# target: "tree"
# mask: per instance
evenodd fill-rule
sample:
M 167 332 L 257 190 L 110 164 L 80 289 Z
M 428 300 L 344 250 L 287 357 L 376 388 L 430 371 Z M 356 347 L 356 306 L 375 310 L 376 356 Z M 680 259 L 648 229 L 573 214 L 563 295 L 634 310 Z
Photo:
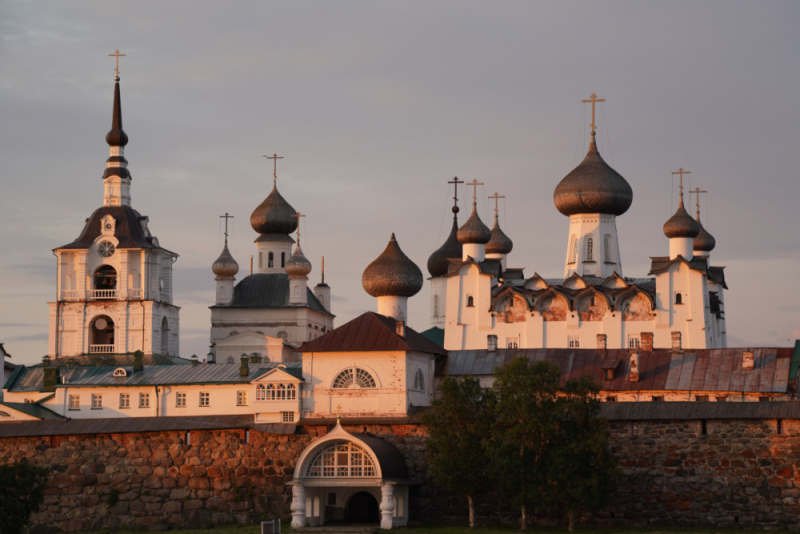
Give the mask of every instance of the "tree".
M 429 472 L 434 482 L 454 493 L 463 495 L 467 498 L 469 507 L 469 524 L 471 529 L 475 524 L 475 515 L 473 498 L 482 495 L 489 485 L 488 468 L 488 460 L 482 442 L 491 431 L 492 421 L 488 411 L 488 397 L 490 393 L 483 389 L 476 378 L 467 376 L 462 379 L 445 378 L 441 385 L 441 397 L 434 401 L 432 409 L 424 416 L 423 422 L 430 437 L 428 442 L 426 456 L 430 466 Z
M 38 510 L 44 498 L 44 491 L 47 484 L 49 469 L 29 464 L 25 458 L 20 461 L 12 464 L 0 464 L 0 486 L 3 490 L 0 494 L 0 522 L 3 534 L 21 534 L 31 515 Z
M 527 510 L 534 505 L 548 502 L 547 478 L 550 471 L 547 465 L 547 454 L 556 436 L 558 428 L 556 415 L 561 374 L 558 368 L 544 361 L 532 363 L 524 357 L 515 357 L 512 361 L 496 370 L 494 388 L 495 395 L 491 408 L 496 418 L 496 429 L 485 443 L 491 459 L 491 473 L 497 485 L 499 496 L 502 500 L 520 508 L 522 513 L 521 530 L 527 530 Z
M 546 464 L 549 468 L 547 492 L 551 507 L 567 513 L 570 533 L 574 530 L 576 514 L 595 511 L 603 507 L 616 482 L 621 475 L 615 458 L 609 448 L 609 434 L 605 419 L 600 417 L 600 403 L 596 397 L 601 387 L 586 375 L 578 379 L 568 379 L 562 389 L 563 394 L 558 400 L 558 432 L 548 451 Z

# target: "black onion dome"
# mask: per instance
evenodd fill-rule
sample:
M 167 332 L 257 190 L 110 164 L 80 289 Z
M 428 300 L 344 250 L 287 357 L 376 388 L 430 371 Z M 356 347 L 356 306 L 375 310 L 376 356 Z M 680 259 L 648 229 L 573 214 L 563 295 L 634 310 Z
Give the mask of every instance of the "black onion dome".
M 293 216 L 296 212 L 292 206 L 284 199 L 275 186 L 268 196 L 254 211 L 251 215 L 250 221 L 251 225 L 255 231 L 261 234 L 280 234 L 287 235 L 293 233 L 297 228 L 297 218 Z
M 513 248 L 513 241 L 501 230 L 497 217 L 495 217 L 495 222 L 491 232 L 491 238 L 486 245 L 485 250 L 486 254 L 509 254 Z
M 665 235 L 669 238 L 693 238 L 697 236 L 701 228 L 700 224 L 693 219 L 685 210 L 682 197 L 678 208 L 673 216 L 664 224 L 663 229 Z
M 438 277 L 447 274 L 449 267 L 449 259 L 456 259 L 460 260 L 462 257 L 462 246 L 457 237 L 458 229 L 457 219 L 454 218 L 452 228 L 450 234 L 445 242 L 441 247 L 431 254 L 428 260 L 427 265 L 428 270 L 432 277 Z
M 112 126 L 106 137 L 107 143 L 111 146 L 125 146 L 128 142 L 128 136 L 124 131 L 122 125 L 121 102 L 120 94 L 119 77 L 115 77 L 115 82 L 114 103 L 113 107 Z
M 559 183 L 554 192 L 554 201 L 557 209 L 563 214 L 569 216 L 577 214 L 589 214 L 594 213 L 620 215 L 626 212 L 632 204 L 633 191 L 627 181 L 604 161 L 597 149 L 593 132 L 589 150 L 584 160 Z
M 312 271 L 312 266 L 308 259 L 304 255 L 299 245 L 299 244 L 295 247 L 295 251 L 286 263 L 285 268 L 286 273 L 291 276 L 300 276 L 307 275 Z
M 401 250 L 393 233 L 389 242 L 383 253 L 366 268 L 362 276 L 362 285 L 366 292 L 374 297 L 389 296 L 410 297 L 418 293 L 423 285 L 423 278 L 421 270 Z
M 716 242 L 714 237 L 706 230 L 700 222 L 699 218 L 698 216 L 697 222 L 700 227 L 700 231 L 693 240 L 693 250 L 704 252 L 711 252 L 715 247 Z
M 212 270 L 218 279 L 231 278 L 238 274 L 239 266 L 232 256 L 226 244 L 224 247 L 222 252 L 216 261 L 212 265 Z
M 461 228 L 457 231 L 457 239 L 462 244 L 486 244 L 491 238 L 491 232 L 478 216 L 475 204 L 473 204 L 473 211 L 469 218 Z

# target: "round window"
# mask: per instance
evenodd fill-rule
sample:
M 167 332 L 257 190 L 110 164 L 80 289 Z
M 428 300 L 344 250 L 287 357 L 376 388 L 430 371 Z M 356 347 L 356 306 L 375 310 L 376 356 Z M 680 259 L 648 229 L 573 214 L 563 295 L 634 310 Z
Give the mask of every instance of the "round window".
M 115 251 L 115 246 L 112 242 L 108 241 L 103 241 L 98 244 L 98 253 L 102 258 L 107 258 L 113 255 Z

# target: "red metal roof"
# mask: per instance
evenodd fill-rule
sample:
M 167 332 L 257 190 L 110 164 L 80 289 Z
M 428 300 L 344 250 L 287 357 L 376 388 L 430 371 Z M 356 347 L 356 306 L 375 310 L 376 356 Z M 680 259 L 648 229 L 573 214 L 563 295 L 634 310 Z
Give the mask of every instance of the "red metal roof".
M 303 352 L 398 351 L 416 351 L 440 355 L 447 355 L 446 351 L 441 347 L 406 325 L 405 330 L 405 336 L 401 336 L 396 333 L 396 321 L 391 318 L 371 312 L 367 312 L 353 320 L 299 347 L 296 351 Z

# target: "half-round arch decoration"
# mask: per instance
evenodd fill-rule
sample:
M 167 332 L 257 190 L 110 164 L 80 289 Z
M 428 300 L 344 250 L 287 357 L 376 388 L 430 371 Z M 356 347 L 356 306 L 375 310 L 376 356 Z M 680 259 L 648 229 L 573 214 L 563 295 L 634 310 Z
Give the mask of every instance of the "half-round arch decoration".
M 377 471 L 372 457 L 360 446 L 352 442 L 332 442 L 324 448 L 318 450 L 307 466 L 304 476 L 308 478 L 352 478 L 377 477 Z
M 580 321 L 601 321 L 611 307 L 609 300 L 606 295 L 597 291 L 594 287 L 590 287 L 579 293 L 575 298 L 575 308 L 579 315 Z
M 622 321 L 647 321 L 652 320 L 654 316 L 653 311 L 655 307 L 652 298 L 645 292 L 636 286 L 632 286 L 617 297 L 616 307 L 616 311 L 622 313 Z
M 370 372 L 358 366 L 353 366 L 342 370 L 333 380 L 331 388 L 334 389 L 378 389 L 377 381 Z
M 570 310 L 570 305 L 567 297 L 551 288 L 538 297 L 536 303 L 536 309 L 542 316 L 544 321 L 566 321 L 567 314 Z

